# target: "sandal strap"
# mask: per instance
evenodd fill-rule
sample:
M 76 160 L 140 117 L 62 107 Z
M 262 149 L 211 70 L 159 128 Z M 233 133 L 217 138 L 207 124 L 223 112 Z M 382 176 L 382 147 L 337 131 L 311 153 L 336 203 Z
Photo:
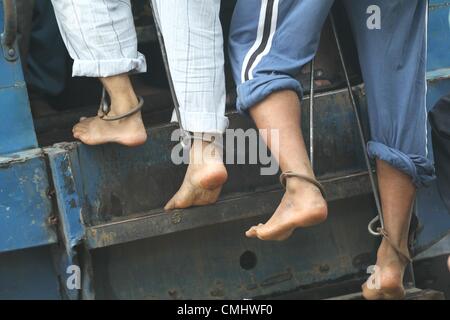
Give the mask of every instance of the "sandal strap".
M 403 250 L 392 241 L 389 236 L 386 230 L 385 229 L 380 227 L 381 228 L 377 228 L 377 230 L 383 237 L 388 243 L 397 253 L 398 255 L 409 263 L 413 262 L 409 252 L 406 252 Z
M 323 197 L 326 198 L 326 194 L 324 188 L 321 183 L 320 183 L 315 179 L 309 177 L 305 175 L 300 174 L 290 171 L 285 171 L 287 172 L 283 172 L 280 176 L 280 182 L 283 187 L 286 188 L 286 179 L 292 177 L 300 178 L 301 179 L 312 184 L 317 187 L 320 191 Z
M 108 116 L 109 110 L 110 112 L 110 108 L 108 105 L 106 112 L 103 109 L 103 107 L 100 108 L 98 114 L 99 118 L 105 121 L 114 121 L 123 119 L 135 114 L 141 110 L 144 104 L 144 99 L 140 96 L 139 95 L 138 100 L 139 102 L 137 106 L 128 112 L 121 115 L 115 116 Z

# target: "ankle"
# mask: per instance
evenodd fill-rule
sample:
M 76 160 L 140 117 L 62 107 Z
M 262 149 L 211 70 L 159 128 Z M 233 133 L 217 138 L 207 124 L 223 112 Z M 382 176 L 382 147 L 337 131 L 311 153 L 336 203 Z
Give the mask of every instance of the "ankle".
M 396 259 L 402 260 L 403 258 L 399 256 L 398 252 L 394 249 L 390 243 L 389 243 L 384 239 L 383 239 L 377 252 L 377 256 L 378 260 L 382 260 L 384 261 L 387 259 Z M 408 252 L 409 249 L 407 244 L 403 242 L 399 242 L 398 245 L 395 241 L 394 243 L 404 252 Z
M 198 165 L 211 164 L 222 164 L 223 166 L 222 150 L 220 147 L 213 143 L 206 141 L 198 140 L 194 140 L 191 147 L 190 152 L 190 164 Z
M 309 182 L 297 177 L 291 177 L 286 180 L 286 189 L 288 193 L 294 193 L 292 194 L 299 193 L 312 192 L 319 191 L 320 194 L 320 190 L 315 186 Z M 307 175 L 305 176 L 309 176 L 313 179 L 315 179 L 314 175 Z
M 112 96 L 111 97 L 111 114 L 113 114 L 118 115 L 123 114 L 131 110 L 137 106 L 139 102 L 139 101 L 137 97 L 134 93 L 135 92 L 129 92 L 125 94 L 116 94 Z

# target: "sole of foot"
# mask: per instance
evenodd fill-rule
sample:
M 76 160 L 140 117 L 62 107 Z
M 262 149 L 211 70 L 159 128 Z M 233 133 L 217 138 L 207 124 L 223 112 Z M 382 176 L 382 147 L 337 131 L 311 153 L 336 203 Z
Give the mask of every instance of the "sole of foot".
M 212 163 L 214 164 L 193 165 L 189 165 L 185 178 L 179 190 L 166 205 L 164 209 L 168 211 L 176 209 L 182 209 L 194 206 L 201 206 L 213 204 L 218 200 L 223 185 L 226 181 L 228 176 L 225 166 L 219 163 Z
M 362 287 L 363 297 L 367 300 L 401 300 L 405 298 L 405 290 L 403 284 L 403 278 L 405 269 L 407 265 L 389 245 L 383 240 L 383 241 L 378 251 L 376 267 L 377 265 L 378 267 L 376 271 Z M 371 285 L 369 289 L 368 282 L 371 281 Z M 371 277 L 379 277 L 377 279 Z

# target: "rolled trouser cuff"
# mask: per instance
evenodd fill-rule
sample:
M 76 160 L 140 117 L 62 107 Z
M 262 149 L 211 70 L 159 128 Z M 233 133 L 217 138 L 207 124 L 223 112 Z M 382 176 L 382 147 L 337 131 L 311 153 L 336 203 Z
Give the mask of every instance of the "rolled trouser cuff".
M 80 60 L 76 59 L 74 60 L 72 76 L 99 77 L 106 77 L 113 76 L 126 73 L 142 73 L 147 71 L 146 58 L 139 52 L 136 58 L 107 59 L 103 60 Z
M 187 131 L 193 132 L 204 133 L 223 134 L 229 125 L 229 121 L 227 117 L 215 113 L 201 112 L 196 112 L 180 110 L 181 120 L 183 128 Z M 172 117 L 171 122 L 178 122 L 178 119 L 174 110 Z
M 300 99 L 303 97 L 303 91 L 301 85 L 297 80 L 288 75 L 274 74 L 263 76 L 260 75 L 239 85 L 237 89 L 238 93 L 237 102 L 237 108 L 239 112 L 246 114 L 250 108 L 262 101 L 271 94 L 283 90 L 293 90 L 298 94 Z
M 368 153 L 370 158 L 375 159 L 377 158 L 386 162 L 395 168 L 412 177 L 412 179 L 415 186 L 418 187 L 428 186 L 431 181 L 435 179 L 435 170 L 432 162 L 424 156 L 415 154 L 406 154 L 396 149 L 387 146 L 379 142 L 371 141 L 368 144 Z

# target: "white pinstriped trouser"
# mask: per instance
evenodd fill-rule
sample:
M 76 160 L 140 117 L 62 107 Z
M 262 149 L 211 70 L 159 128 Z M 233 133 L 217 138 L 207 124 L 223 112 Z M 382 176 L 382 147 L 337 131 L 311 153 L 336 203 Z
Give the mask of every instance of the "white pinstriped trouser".
M 180 106 L 181 120 L 186 130 L 194 132 L 222 133 L 228 125 L 228 120 L 225 116 L 225 86 L 223 40 L 222 30 L 219 18 L 220 0 L 153 0 L 164 38 L 173 82 Z M 52 0 L 62 37 L 71 56 L 74 60 L 73 76 L 103 77 L 127 73 L 146 72 L 146 61 L 144 56 L 137 51 L 137 40 L 131 8 L 130 0 Z M 171 121 L 177 121 L 174 113 Z

